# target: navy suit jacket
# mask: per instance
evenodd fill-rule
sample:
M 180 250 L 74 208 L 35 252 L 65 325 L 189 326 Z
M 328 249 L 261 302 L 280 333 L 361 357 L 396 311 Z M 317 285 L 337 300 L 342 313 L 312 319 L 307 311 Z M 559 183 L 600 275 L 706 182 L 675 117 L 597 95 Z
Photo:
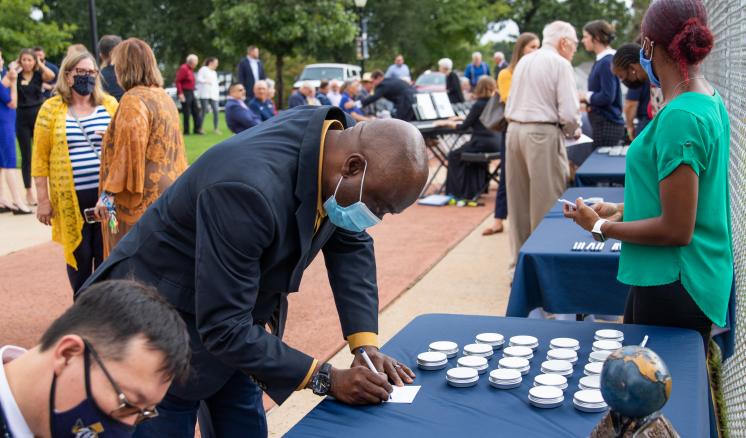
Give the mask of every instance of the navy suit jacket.
M 313 361 L 311 357 L 281 342 L 287 309 L 287 294 L 298 290 L 303 272 L 319 251 L 323 253 L 344 336 L 359 332 L 377 332 L 378 299 L 373 241 L 367 233 L 353 233 L 337 228 L 326 219 L 315 234 L 320 137 L 324 120 L 337 119 L 347 128 L 355 123 L 338 108 L 305 106 L 284 112 L 209 149 L 150 207 L 135 226 L 117 245 L 109 257 L 77 293 L 83 293 L 93 283 L 113 278 L 134 278 L 155 286 L 162 295 L 180 311 L 187 325 L 191 339 L 193 373 L 185 384 L 173 384 L 170 392 L 179 397 L 198 401 L 214 394 L 238 370 L 251 376 L 274 401 L 282 403 L 304 379 Z
M 393 117 L 406 121 L 411 121 L 415 119 L 413 107 L 414 101 L 414 89 L 407 83 L 399 78 L 385 78 L 375 89 L 374 94 L 362 100 L 362 105 L 366 106 L 381 98 L 385 98 L 393 103 L 396 111 Z
M 288 104 L 288 108 L 293 108 L 297 106 L 307 105 L 307 101 L 306 97 L 302 94 L 300 92 L 296 91 L 297 92 L 293 92 L 289 98 Z
M 230 98 L 226 99 L 225 112 L 226 123 L 229 129 L 234 133 L 239 133 L 255 126 L 261 122 L 261 118 L 246 106 L 242 106 L 242 102 Z
M 255 78 L 249 61 L 247 57 L 243 57 L 238 66 L 238 82 L 245 86 L 246 94 L 246 102 L 248 103 L 254 96 L 253 88 L 256 81 L 266 79 L 266 75 L 261 60 L 257 60 L 258 64 L 258 70 L 259 78 Z

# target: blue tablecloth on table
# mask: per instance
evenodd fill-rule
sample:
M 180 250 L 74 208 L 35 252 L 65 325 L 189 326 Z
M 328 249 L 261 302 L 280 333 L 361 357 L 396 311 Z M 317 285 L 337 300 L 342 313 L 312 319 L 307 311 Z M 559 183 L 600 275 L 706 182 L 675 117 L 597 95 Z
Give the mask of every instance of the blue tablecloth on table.
M 576 171 L 576 186 L 619 185 L 624 185 L 625 173 L 626 157 L 622 156 L 611 156 L 594 151 Z
M 506 315 L 526 317 L 533 308 L 541 307 L 552 313 L 574 314 L 581 313 L 622 315 L 629 288 L 616 280 L 620 252 L 611 252 L 612 245 L 617 241 L 612 239 L 607 241 L 601 252 L 572 251 L 573 242 L 594 242 L 592 236 L 573 222 L 563 217 L 561 203 L 557 202 L 521 248 L 516 266 Z M 574 200 L 578 197 L 602 197 L 609 202 L 623 202 L 623 188 L 603 188 L 583 187 L 569 189 L 562 195 L 565 199 Z
M 671 372 L 673 382 L 671 398 L 662 411 L 683 438 L 709 436 L 708 395 L 704 354 L 699 334 L 689 330 L 647 326 L 606 324 L 477 316 L 432 314 L 417 317 L 381 349 L 411 367 L 418 374 L 414 384 L 423 386 L 412 404 L 386 404 L 373 406 L 353 407 L 328 399 L 321 403 L 288 432 L 287 437 L 345 437 L 362 438 L 401 437 L 523 437 L 586 437 L 603 415 L 579 412 L 572 404 L 572 397 L 583 374 L 582 368 L 587 362 L 595 330 L 611 327 L 625 331 L 625 344 L 639 343 L 645 334 L 649 335 L 648 347 L 661 356 Z M 487 374 L 482 375 L 476 386 L 468 388 L 455 388 L 448 386 L 445 380 L 445 370 L 425 371 L 416 368 L 416 354 L 426 351 L 430 341 L 451 340 L 462 346 L 473 341 L 476 333 L 487 332 L 501 332 L 507 339 L 514 335 L 534 335 L 541 341 L 530 370 L 518 389 L 500 390 L 490 387 Z M 556 337 L 572 337 L 580 340 L 579 360 L 565 393 L 565 400 L 561 407 L 547 410 L 532 407 L 527 400 L 527 395 L 546 355 L 550 339 Z M 501 354 L 500 349 L 490 361 L 490 369 L 494 369 Z M 455 367 L 455 357 L 447 368 Z

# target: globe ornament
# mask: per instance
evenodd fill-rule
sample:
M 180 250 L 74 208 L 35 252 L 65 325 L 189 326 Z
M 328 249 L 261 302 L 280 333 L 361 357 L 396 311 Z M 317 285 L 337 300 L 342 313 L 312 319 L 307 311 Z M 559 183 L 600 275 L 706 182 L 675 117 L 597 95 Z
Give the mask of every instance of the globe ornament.
M 672 380 L 667 367 L 661 358 L 652 350 L 635 345 L 622 347 L 612 352 L 604 363 L 600 379 L 600 388 L 602 395 L 610 410 L 599 423 L 591 434 L 591 438 L 622 437 L 679 437 L 671 424 L 660 412 L 671 395 Z

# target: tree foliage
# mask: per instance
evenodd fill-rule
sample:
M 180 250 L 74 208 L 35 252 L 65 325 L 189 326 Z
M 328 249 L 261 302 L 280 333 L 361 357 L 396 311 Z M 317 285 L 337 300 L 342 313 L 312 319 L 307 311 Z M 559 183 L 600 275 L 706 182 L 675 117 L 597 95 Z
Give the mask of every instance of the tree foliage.
M 222 53 L 211 43 L 215 36 L 211 29 L 205 26 L 204 21 L 209 14 L 210 8 L 205 6 L 205 0 L 163 0 L 156 2 L 149 0 L 117 0 L 115 1 L 97 1 L 96 6 L 99 38 L 106 34 L 115 34 L 124 38 L 135 37 L 142 39 L 151 45 L 159 62 L 163 67 L 166 80 L 170 80 L 175 69 L 189 53 L 195 53 L 202 59 L 208 56 L 221 57 Z M 87 0 L 45 0 L 52 18 L 62 22 L 68 22 L 77 24 L 77 30 L 74 34 L 74 41 L 85 45 L 91 50 L 91 39 Z
M 217 35 L 214 41 L 219 48 L 229 53 L 243 53 L 247 44 L 254 44 L 272 53 L 275 57 L 276 78 L 279 102 L 283 101 L 283 70 L 285 58 L 299 54 L 313 56 L 325 49 L 329 50 L 347 44 L 354 39 L 357 29 L 355 15 L 341 2 L 330 0 L 302 1 L 287 0 L 213 0 L 213 12 L 205 22 Z
M 46 52 L 53 55 L 64 51 L 71 40 L 75 27 L 67 22 L 56 22 L 48 19 L 48 9 L 41 0 L 0 0 L 0 47 L 5 53 L 7 57 L 15 57 L 22 48 L 27 48 L 39 45 L 45 48 Z M 43 15 L 43 19 L 38 21 L 31 18 L 32 9 L 38 9 Z
M 371 0 L 366 7 L 366 12 L 369 16 L 369 28 L 372 62 L 386 65 L 391 62 L 397 53 L 404 53 L 407 64 L 416 71 L 431 67 L 442 57 L 453 58 L 455 67 L 462 68 L 470 59 L 471 48 L 475 48 L 478 36 L 487 30 L 488 23 L 509 18 L 510 8 L 505 1 L 469 0 Z

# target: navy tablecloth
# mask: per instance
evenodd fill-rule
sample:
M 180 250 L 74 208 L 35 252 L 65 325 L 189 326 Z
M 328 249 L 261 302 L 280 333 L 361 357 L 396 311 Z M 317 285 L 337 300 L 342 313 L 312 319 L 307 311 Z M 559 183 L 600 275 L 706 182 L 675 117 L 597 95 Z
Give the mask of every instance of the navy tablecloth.
M 576 185 L 580 186 L 615 185 L 624 185 L 626 157 L 620 156 L 610 156 L 607 154 L 600 154 L 595 150 L 576 171 Z
M 695 331 L 650 326 L 606 324 L 496 317 L 434 314 L 417 317 L 381 349 L 414 369 L 418 376 L 414 384 L 422 386 L 413 404 L 386 404 L 373 406 L 353 407 L 328 399 L 320 404 L 289 431 L 286 437 L 345 437 L 362 438 L 401 437 L 586 437 L 604 414 L 582 413 L 573 407 L 572 398 L 588 358 L 595 330 L 602 328 L 615 328 L 625 331 L 625 344 L 639 343 L 645 334 L 649 335 L 648 347 L 660 355 L 669 367 L 673 382 L 671 398 L 663 411 L 683 438 L 709 436 L 708 396 L 704 354 L 699 336 Z M 541 342 L 528 374 L 519 388 L 499 391 L 489 386 L 487 374 L 482 375 L 476 386 L 468 388 L 451 388 L 445 381 L 445 370 L 425 371 L 416 368 L 416 354 L 426 350 L 430 341 L 451 340 L 462 346 L 473 341 L 476 334 L 487 331 L 500 333 L 507 337 L 524 334 L 536 336 Z M 526 397 L 546 355 L 550 339 L 559 336 L 576 338 L 581 342 L 580 359 L 571 378 L 562 407 L 546 410 L 532 407 Z M 490 361 L 490 369 L 494 369 L 501 354 L 500 350 Z M 447 368 L 455 366 L 455 357 Z
M 562 206 L 558 201 L 521 248 L 516 266 L 506 315 L 526 317 L 533 308 L 541 307 L 552 313 L 574 314 L 578 313 L 622 315 L 629 288 L 616 280 L 620 253 L 611 251 L 613 244 L 619 241 L 609 239 L 601 252 L 572 251 L 573 242 L 594 243 L 591 234 L 562 216 Z M 623 188 L 603 188 L 583 187 L 569 189 L 562 195 L 565 199 L 574 200 L 578 197 L 602 197 L 609 202 L 623 202 Z

